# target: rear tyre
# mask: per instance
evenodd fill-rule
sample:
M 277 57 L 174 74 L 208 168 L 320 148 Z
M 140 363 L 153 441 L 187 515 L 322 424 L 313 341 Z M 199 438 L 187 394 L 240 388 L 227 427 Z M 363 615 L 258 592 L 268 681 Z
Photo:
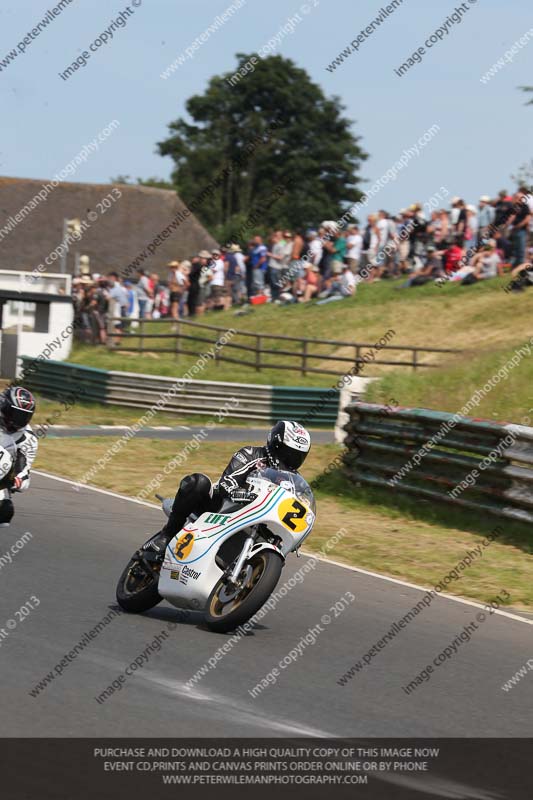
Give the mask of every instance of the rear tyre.
M 270 550 L 263 550 L 247 561 L 243 569 L 246 574 L 239 590 L 229 590 L 227 586 L 222 580 L 217 583 L 208 600 L 205 615 L 206 624 L 212 631 L 221 632 L 231 631 L 248 621 L 264 604 L 276 586 L 280 577 L 283 565 L 283 559 L 278 554 Z
M 119 578 L 116 591 L 116 598 L 119 605 L 123 610 L 132 613 L 139 613 L 150 609 L 158 604 L 163 599 L 158 591 L 158 574 L 152 572 L 134 557 L 130 561 Z

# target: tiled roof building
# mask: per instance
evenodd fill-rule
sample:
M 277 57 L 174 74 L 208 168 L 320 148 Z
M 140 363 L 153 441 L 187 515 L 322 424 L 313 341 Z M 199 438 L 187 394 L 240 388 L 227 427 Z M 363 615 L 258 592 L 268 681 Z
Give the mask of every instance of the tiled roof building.
M 166 275 L 166 264 L 171 260 L 189 258 L 202 249 L 212 249 L 217 243 L 173 191 L 135 185 L 71 183 L 61 182 L 54 188 L 50 181 L 0 177 L 0 269 L 34 270 L 62 243 L 64 219 L 77 219 L 89 221 L 80 240 L 71 244 L 67 258 L 67 272 L 74 272 L 75 254 L 90 256 L 90 272 L 125 271 L 132 275 L 136 266 Z M 112 201 L 114 186 L 123 194 L 105 209 L 104 198 L 109 195 Z M 57 258 L 43 268 L 50 272 L 60 272 Z

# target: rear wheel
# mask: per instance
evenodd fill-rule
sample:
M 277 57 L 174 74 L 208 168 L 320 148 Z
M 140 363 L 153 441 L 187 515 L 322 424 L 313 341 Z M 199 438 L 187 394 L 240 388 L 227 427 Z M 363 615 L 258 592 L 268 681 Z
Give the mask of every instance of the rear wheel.
M 221 580 L 217 583 L 208 600 L 205 616 L 206 622 L 210 629 L 217 632 L 227 632 L 233 630 L 247 621 L 262 607 L 276 586 L 282 571 L 283 563 L 282 558 L 276 553 L 270 550 L 263 550 L 252 557 L 244 566 L 240 583 L 238 587 L 229 586 Z
M 122 609 L 131 613 L 137 613 L 145 611 L 157 605 L 162 599 L 158 591 L 158 584 L 159 574 L 134 556 L 124 570 L 119 579 L 116 591 L 117 602 Z

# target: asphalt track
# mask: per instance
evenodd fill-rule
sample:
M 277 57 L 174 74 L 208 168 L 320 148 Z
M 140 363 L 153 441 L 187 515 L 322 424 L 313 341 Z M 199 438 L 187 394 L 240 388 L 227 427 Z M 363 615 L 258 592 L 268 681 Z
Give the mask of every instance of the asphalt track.
M 130 429 L 126 426 L 101 426 L 82 426 L 78 427 L 62 426 L 52 426 L 47 433 L 47 438 L 77 438 L 99 436 L 119 436 Z M 217 427 L 210 429 L 209 436 L 211 441 L 237 442 L 264 441 L 269 428 L 251 428 L 244 426 L 241 427 Z M 189 440 L 194 434 L 202 432 L 206 429 L 201 426 L 179 426 L 175 427 L 163 426 L 144 428 L 135 434 L 137 438 Z M 312 429 L 313 442 L 317 444 L 325 444 L 334 443 L 334 433 L 330 430 L 320 430 Z
M 31 492 L 17 498 L 17 514 L 10 528 L 0 530 L 0 556 L 27 530 L 34 536 L 1 570 L 0 629 L 33 594 L 41 604 L 1 641 L 2 699 L 1 736 L 180 736 L 322 736 L 518 737 L 531 735 L 533 679 L 527 677 L 508 694 L 499 688 L 531 655 L 532 623 L 496 614 L 486 620 L 467 645 L 433 675 L 431 681 L 409 696 L 401 689 L 474 618 L 476 606 L 439 598 L 344 687 L 335 680 L 421 598 L 421 590 L 323 561 L 286 595 L 249 636 L 243 637 L 191 693 L 183 685 L 227 638 L 204 630 L 199 614 L 176 626 L 148 664 L 102 705 L 94 700 L 179 613 L 165 602 L 145 615 L 116 617 L 40 695 L 31 698 L 29 692 L 113 606 L 116 580 L 132 551 L 162 522 L 160 510 L 118 497 L 35 474 Z M 297 643 L 348 590 L 357 598 L 280 677 L 279 681 L 254 699 L 248 693 Z M 302 566 L 306 556 L 290 559 L 280 581 Z

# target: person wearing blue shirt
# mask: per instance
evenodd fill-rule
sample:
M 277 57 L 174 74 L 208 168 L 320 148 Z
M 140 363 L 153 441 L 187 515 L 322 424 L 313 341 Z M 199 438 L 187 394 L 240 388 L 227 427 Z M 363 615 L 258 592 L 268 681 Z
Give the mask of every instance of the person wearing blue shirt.
M 252 270 L 253 281 L 255 293 L 260 293 L 264 291 L 267 266 L 267 259 L 268 249 L 263 243 L 262 236 L 255 236 L 253 240 L 253 247 L 251 248 L 249 257 Z

